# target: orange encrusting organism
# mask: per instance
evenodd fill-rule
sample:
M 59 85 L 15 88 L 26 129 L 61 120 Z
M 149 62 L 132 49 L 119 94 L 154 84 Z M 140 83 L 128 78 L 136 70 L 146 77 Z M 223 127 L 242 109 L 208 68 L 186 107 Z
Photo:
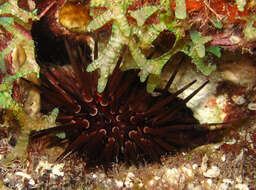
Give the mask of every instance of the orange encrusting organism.
M 216 12 L 218 14 L 223 15 L 227 17 L 227 21 L 232 23 L 241 22 L 241 19 L 237 17 L 247 16 L 248 14 L 248 5 L 245 6 L 243 12 L 239 11 L 237 6 L 235 3 L 231 3 L 226 0 L 211 0 L 207 3 L 209 7 L 207 7 L 204 1 L 205 0 L 186 0 L 186 8 L 188 13 L 190 13 L 200 11 L 205 8 L 210 8 Z M 176 5 L 175 0 L 172 0 L 171 7 L 171 8 L 174 12 Z
M 247 16 L 248 14 L 248 9 L 246 5 L 245 8 L 243 12 L 239 11 L 237 5 L 226 1 L 227 0 L 215 0 L 210 2 L 210 6 L 215 10 L 217 14 L 226 15 L 228 17 L 228 21 L 233 22 L 231 23 L 240 22 L 240 19 L 236 18 L 237 17 Z
M 186 0 L 186 7 L 188 12 L 190 12 L 199 11 L 203 8 L 204 4 L 203 0 Z

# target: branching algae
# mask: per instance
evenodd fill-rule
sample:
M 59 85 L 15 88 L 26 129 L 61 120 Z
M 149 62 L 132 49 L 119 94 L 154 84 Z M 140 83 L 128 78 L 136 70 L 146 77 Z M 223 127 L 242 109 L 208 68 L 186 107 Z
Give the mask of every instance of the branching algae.
M 171 6 L 169 1 L 161 1 L 160 3 L 153 6 L 145 6 L 135 10 L 128 10 L 128 6 L 135 2 L 131 0 L 127 1 L 122 1 L 118 0 L 114 1 L 93 0 L 89 3 L 91 7 L 102 7 L 107 8 L 107 10 L 90 22 L 87 28 L 88 31 L 94 31 L 111 22 L 112 26 L 112 33 L 109 41 L 105 49 L 100 54 L 98 59 L 88 66 L 87 71 L 93 71 L 99 68 L 100 72 L 100 75 L 98 87 L 98 91 L 102 92 L 106 85 L 108 77 L 112 72 L 121 50 L 124 45 L 128 46 L 128 48 L 136 64 L 136 67 L 141 70 L 139 74 L 140 76 L 141 82 L 145 82 L 148 76 L 153 77 L 160 76 L 163 67 L 172 56 L 178 52 L 183 52 L 190 56 L 195 64 L 196 64 L 199 70 L 208 75 L 215 69 L 215 66 L 205 66 L 202 59 L 205 58 L 205 51 L 204 44 L 210 41 L 211 37 L 202 37 L 198 32 L 191 36 L 192 42 L 197 44 L 196 48 L 201 54 L 194 53 L 194 44 L 191 45 L 190 41 L 184 39 L 185 35 L 185 30 L 189 28 L 182 20 L 182 19 L 186 18 L 186 7 L 183 5 L 177 4 L 177 8 L 174 17 L 174 15 L 170 9 Z M 151 47 L 153 41 L 165 30 L 169 30 L 174 33 L 176 37 L 176 41 L 173 46 L 169 51 L 158 57 L 150 59 L 145 58 L 147 57 L 141 51 Z M 151 25 L 145 23 L 152 14 L 158 14 L 157 21 Z M 125 16 L 128 14 L 135 19 L 137 24 L 130 24 Z M 148 79 L 148 91 L 153 92 L 155 85 L 149 82 L 153 80 Z M 134 36 L 138 36 L 139 42 L 135 40 Z
M 18 0 L 10 0 L 8 1 L 1 2 L 0 7 L 0 19 L 1 33 L 7 32 L 12 36 L 11 40 L 1 45 L 2 51 L 1 49 L 0 62 L 1 81 L 0 88 L 0 104 L 1 108 L 6 109 L 11 109 L 19 122 L 21 127 L 21 133 L 19 136 L 15 147 L 5 160 L 7 164 L 8 163 L 15 158 L 19 156 L 22 160 L 26 160 L 26 149 L 28 144 L 28 140 L 31 130 L 37 130 L 41 128 L 44 129 L 53 124 L 58 113 L 56 108 L 47 119 L 40 121 L 34 121 L 28 117 L 28 115 L 24 112 L 22 108 L 17 102 L 13 100 L 12 94 L 13 90 L 13 82 L 21 77 L 25 77 L 33 73 L 37 75 L 39 74 L 39 67 L 36 62 L 34 52 L 34 42 L 31 37 L 30 32 L 32 25 L 32 21 L 40 20 L 36 14 L 36 10 L 31 12 L 26 11 L 18 7 Z M 10 56 L 11 60 L 7 58 Z

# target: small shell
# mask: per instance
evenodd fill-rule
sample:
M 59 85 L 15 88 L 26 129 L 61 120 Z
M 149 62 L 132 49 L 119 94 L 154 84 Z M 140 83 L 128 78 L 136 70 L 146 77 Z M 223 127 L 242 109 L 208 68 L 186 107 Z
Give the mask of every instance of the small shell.
M 249 103 L 248 105 L 248 109 L 254 111 L 256 110 L 256 103 Z
M 64 27 L 74 32 L 87 32 L 87 30 L 86 28 L 90 21 L 91 21 L 91 17 L 89 15 L 89 8 L 80 4 L 68 3 L 67 3 L 60 9 L 59 16 L 58 14 L 60 24 Z

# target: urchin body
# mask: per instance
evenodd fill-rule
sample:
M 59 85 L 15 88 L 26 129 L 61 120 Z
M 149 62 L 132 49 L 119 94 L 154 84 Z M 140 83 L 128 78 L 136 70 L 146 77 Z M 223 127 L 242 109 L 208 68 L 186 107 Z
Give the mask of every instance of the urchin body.
M 124 161 L 128 163 L 134 163 L 146 161 L 160 161 L 161 156 L 170 152 L 174 152 L 180 148 L 201 144 L 206 140 L 207 131 L 195 129 L 199 122 L 194 118 L 191 110 L 186 107 L 186 102 L 190 100 L 195 94 L 207 84 L 205 83 L 184 100 L 179 99 L 177 95 L 184 91 L 197 81 L 193 81 L 172 95 L 168 90 L 177 72 L 177 68 L 171 77 L 165 89 L 159 90 L 155 96 L 146 92 L 146 84 L 140 82 L 136 71 L 130 71 L 122 72 L 119 67 L 122 60 L 120 57 L 117 65 L 112 74 L 103 93 L 97 93 L 97 80 L 98 76 L 97 72 L 87 73 L 86 68 L 90 62 L 87 57 L 88 53 L 84 52 L 82 47 L 78 45 L 74 45 L 70 46 L 66 40 L 66 47 L 71 65 L 71 67 L 58 67 L 47 69 L 42 69 L 41 74 L 42 86 L 35 86 L 40 90 L 45 109 L 49 110 L 57 106 L 60 111 L 57 121 L 61 124 L 54 128 L 38 132 L 39 136 L 52 132 L 60 131 L 65 132 L 68 140 L 68 146 L 63 153 L 59 156 L 58 160 L 62 160 L 72 153 L 79 152 L 85 159 L 89 163 L 103 164 L 115 161 Z

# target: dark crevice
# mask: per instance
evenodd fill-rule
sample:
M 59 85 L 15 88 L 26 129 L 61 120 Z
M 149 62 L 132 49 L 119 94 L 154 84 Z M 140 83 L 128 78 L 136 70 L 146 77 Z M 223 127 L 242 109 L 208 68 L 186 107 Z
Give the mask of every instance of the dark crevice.
M 32 30 L 32 35 L 33 39 L 35 42 L 35 48 L 36 60 L 40 66 L 40 64 L 60 64 L 67 63 L 68 57 L 68 56 L 65 50 L 65 45 L 63 39 L 63 37 L 56 36 L 50 29 L 46 21 L 46 19 L 42 18 L 39 22 L 35 22 L 33 25 Z

